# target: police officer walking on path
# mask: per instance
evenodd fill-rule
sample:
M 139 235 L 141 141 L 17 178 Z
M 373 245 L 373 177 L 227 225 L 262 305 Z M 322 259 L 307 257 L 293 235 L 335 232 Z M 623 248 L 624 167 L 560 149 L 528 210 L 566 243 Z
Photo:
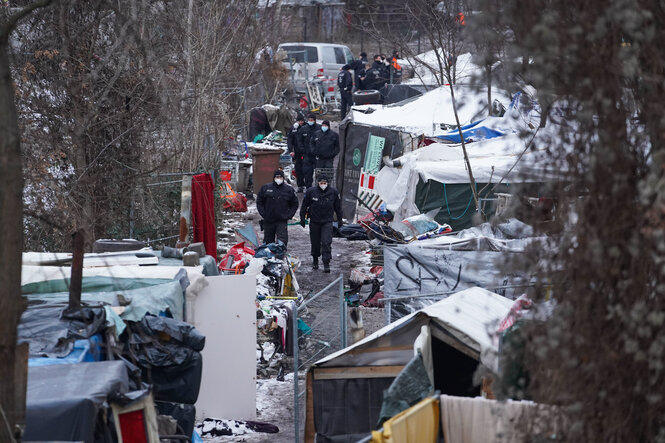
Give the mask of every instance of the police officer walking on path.
M 286 245 L 288 244 L 288 240 L 287 221 L 293 217 L 297 211 L 298 207 L 298 199 L 293 188 L 289 185 L 284 183 L 284 173 L 281 169 L 274 172 L 273 182 L 263 185 L 257 195 L 256 202 L 258 211 L 263 218 L 264 236 L 264 243 L 271 243 L 275 242 L 275 237 Z
M 298 129 L 298 133 L 296 138 L 300 152 L 303 152 L 303 174 L 304 186 L 308 188 L 312 186 L 314 169 L 316 166 L 316 157 L 312 150 L 312 136 L 322 127 L 316 123 L 316 116 L 310 113 L 307 117 L 307 121 L 305 125 Z
M 311 244 L 311 254 L 313 258 L 312 269 L 319 269 L 318 257 L 322 255 L 322 259 L 325 273 L 330 273 L 331 250 L 333 231 L 333 214 L 336 214 L 339 228 L 342 224 L 341 202 L 337 190 L 328 186 L 328 178 L 324 175 L 318 176 L 318 186 L 312 187 L 306 191 L 300 210 L 300 222 L 301 226 L 305 227 L 307 217 L 310 221 L 309 229 Z
M 287 144 L 289 152 L 294 161 L 298 190 L 298 192 L 304 192 L 305 188 L 305 177 L 303 171 L 305 152 L 301 150 L 298 140 L 299 129 L 305 125 L 305 117 L 299 113 L 297 119 L 287 138 Z
M 314 134 L 312 140 L 312 151 L 316 157 L 316 169 L 323 168 L 332 169 L 335 156 L 340 152 L 339 141 L 338 134 L 330 129 L 330 123 L 328 120 L 324 120 L 319 131 Z
M 353 79 L 349 71 L 350 65 L 347 64 L 342 67 L 340 73 L 339 71 L 337 82 L 341 97 L 341 111 L 340 109 L 341 121 L 345 118 L 349 108 L 352 104 Z

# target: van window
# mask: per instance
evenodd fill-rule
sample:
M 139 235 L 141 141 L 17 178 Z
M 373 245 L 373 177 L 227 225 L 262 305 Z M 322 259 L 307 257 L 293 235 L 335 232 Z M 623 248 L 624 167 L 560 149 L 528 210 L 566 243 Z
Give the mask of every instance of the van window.
M 334 47 L 335 57 L 335 63 L 337 64 L 341 64 L 343 65 L 347 63 L 345 57 L 343 49 L 338 47 Z
M 313 46 L 291 45 L 281 46 L 281 48 L 287 52 L 289 59 L 292 59 L 294 63 L 304 63 L 305 59 L 305 50 L 307 54 L 307 63 L 314 63 L 319 62 L 318 53 L 317 48 Z M 286 60 L 287 63 L 290 60 Z
M 323 46 L 321 49 L 323 62 L 327 64 L 335 64 L 336 62 L 335 57 L 335 53 L 332 46 Z
M 344 53 L 346 58 L 346 63 L 348 64 L 352 62 L 353 60 L 353 56 L 351 52 L 348 48 L 345 47 L 344 49 Z

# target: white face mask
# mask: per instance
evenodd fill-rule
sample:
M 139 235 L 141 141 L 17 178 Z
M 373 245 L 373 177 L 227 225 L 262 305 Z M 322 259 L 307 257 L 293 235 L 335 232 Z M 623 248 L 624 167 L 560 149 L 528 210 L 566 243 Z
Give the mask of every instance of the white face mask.
M 298 128 L 299 127 L 299 123 L 297 122 L 294 123 L 294 128 Z
M 309 121 L 306 123 L 310 126 L 312 126 L 316 123 L 313 121 Z
M 275 178 L 274 181 L 277 185 L 280 185 L 285 181 L 281 178 Z
M 325 191 L 328 186 L 328 184 L 319 184 L 319 186 L 321 189 L 321 190 Z

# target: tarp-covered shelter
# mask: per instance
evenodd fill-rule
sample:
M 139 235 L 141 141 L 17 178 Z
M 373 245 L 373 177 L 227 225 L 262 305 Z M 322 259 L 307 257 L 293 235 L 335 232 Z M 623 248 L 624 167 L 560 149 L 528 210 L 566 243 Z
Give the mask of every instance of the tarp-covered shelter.
M 463 396 L 474 396 L 480 393 L 473 381 L 473 374 L 480 363 L 492 371 L 497 371 L 498 350 L 490 336 L 496 326 L 508 313 L 512 303 L 509 299 L 480 288 L 470 288 L 399 320 L 385 327 L 351 346 L 320 360 L 310 367 L 307 376 L 307 417 L 305 434 L 307 441 L 328 442 L 357 441 L 375 429 L 381 408 L 384 392 L 414 355 L 414 344 L 417 340 L 435 388 L 445 394 Z
M 425 142 L 425 138 L 450 137 L 452 130 L 457 126 L 453 108 L 453 102 L 449 87 L 444 86 L 390 105 L 372 105 L 354 106 L 340 126 L 340 141 L 341 149 L 338 182 L 342 184 L 339 188 L 343 202 L 343 213 L 345 218 L 351 219 L 355 216 L 356 204 L 361 169 L 365 169 L 366 158 L 371 140 L 371 136 L 382 138 L 383 147 L 382 156 L 394 159 L 417 149 Z M 489 120 L 482 124 L 475 123 L 487 116 L 487 93 L 468 86 L 454 86 L 458 115 L 462 125 L 477 124 L 467 130 L 478 140 L 482 135 L 511 133 L 513 122 L 507 119 Z M 500 100 L 506 108 L 510 102 L 509 94 L 499 90 L 493 91 L 493 97 Z M 377 168 L 383 167 L 381 162 Z
M 398 220 L 417 214 L 438 210 L 436 221 L 449 224 L 455 231 L 470 227 L 475 209 L 469 176 L 461 145 L 435 143 L 408 154 L 399 159 L 400 167 L 383 167 L 376 178 L 376 190 Z M 525 141 L 516 134 L 471 143 L 466 146 L 477 190 L 481 199 L 493 199 L 496 193 L 511 193 L 517 185 L 528 190 L 530 196 L 538 196 L 546 183 L 557 176 L 539 165 L 539 161 L 545 153 L 544 148 L 525 150 Z

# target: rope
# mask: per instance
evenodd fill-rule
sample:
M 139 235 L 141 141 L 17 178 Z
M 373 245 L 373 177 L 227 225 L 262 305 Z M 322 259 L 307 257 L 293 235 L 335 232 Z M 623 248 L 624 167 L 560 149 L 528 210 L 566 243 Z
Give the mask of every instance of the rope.
M 443 183 L 444 191 L 444 195 L 446 206 L 447 211 L 449 216 L 450 216 L 451 220 L 458 220 L 464 216 L 467 212 L 473 200 L 473 194 L 469 201 L 466 208 L 462 214 L 457 217 L 453 217 L 450 211 L 447 196 L 446 185 L 447 184 Z M 477 189 L 477 184 L 475 184 L 475 185 Z

